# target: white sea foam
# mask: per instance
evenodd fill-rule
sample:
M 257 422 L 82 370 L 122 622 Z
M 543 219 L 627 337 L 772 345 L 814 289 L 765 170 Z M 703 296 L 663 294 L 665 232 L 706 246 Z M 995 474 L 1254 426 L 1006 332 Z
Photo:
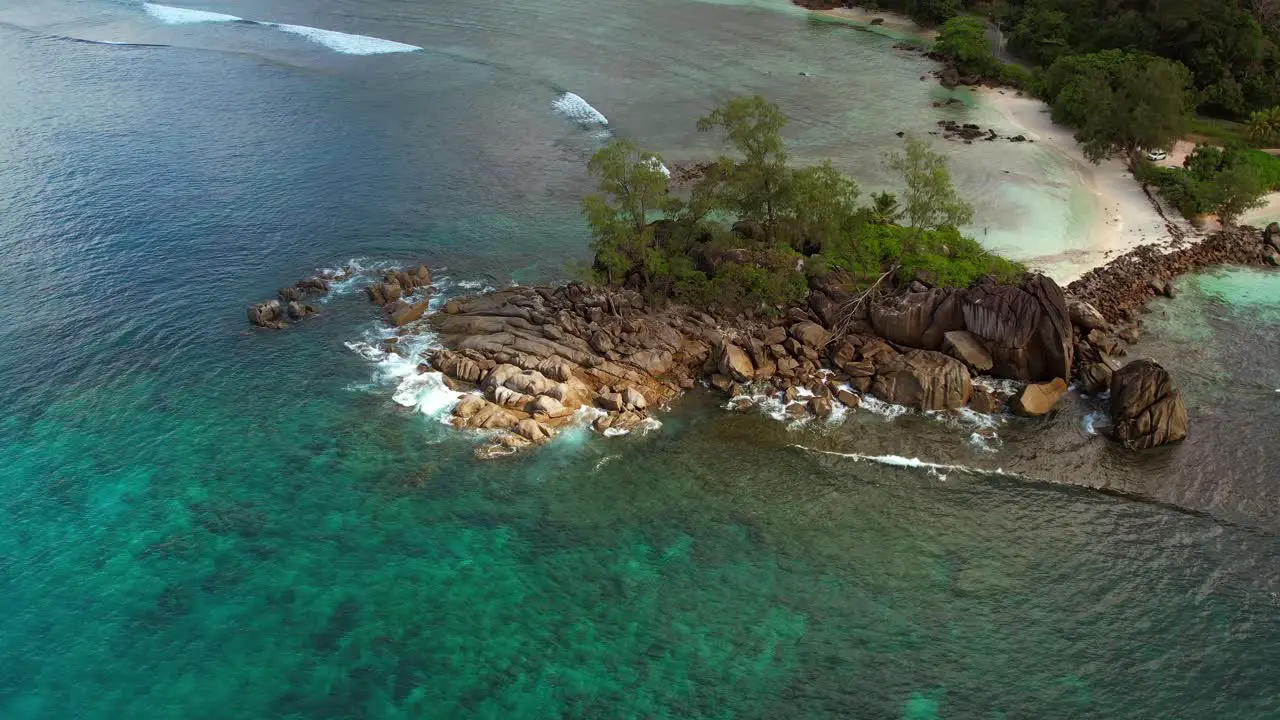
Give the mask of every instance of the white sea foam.
M 602 434 L 606 437 L 614 437 L 637 433 L 642 436 L 659 429 L 662 427 L 662 423 L 655 418 L 649 417 L 639 423 L 632 429 L 628 430 L 612 428 L 606 428 Z
M 212 12 L 174 7 L 152 3 L 144 3 L 143 8 L 149 15 L 163 23 L 176 25 L 183 24 L 221 22 L 237 22 L 243 20 L 236 16 Z
M 148 3 L 143 3 L 143 10 L 162 23 L 174 25 L 201 23 L 234 22 L 246 22 L 300 36 L 339 53 L 354 55 L 370 55 L 421 51 L 421 47 L 384 39 L 304 26 L 249 20 L 226 14 Z
M 1099 434 L 1099 427 L 1108 427 L 1110 424 L 1110 418 L 1107 413 L 1100 411 L 1095 411 L 1084 416 L 1081 421 L 1081 427 L 1087 434 L 1094 435 Z
M 945 479 L 945 473 L 956 472 L 969 475 L 1021 477 L 1018 473 L 1007 472 L 1002 469 L 989 470 L 954 464 L 933 463 L 916 458 L 912 458 L 896 455 L 869 455 L 820 450 L 793 443 L 791 447 L 819 454 L 840 457 L 859 462 L 865 461 L 890 466 L 913 469 L 921 469 L 928 470 Z
M 887 420 L 892 420 L 908 413 L 912 410 L 905 406 L 893 404 L 879 399 L 869 394 L 864 394 L 858 407 L 883 417 Z
M 402 336 L 398 341 L 397 348 L 400 352 L 388 352 L 383 346 L 384 341 L 393 336 L 395 332 L 388 328 L 368 329 L 362 340 L 343 343 L 347 347 L 373 364 L 372 388 L 395 385 L 391 400 L 402 406 L 414 409 L 427 416 L 444 418 L 463 394 L 446 387 L 442 373 L 433 371 L 418 373 L 418 367 L 425 353 L 438 345 L 437 337 L 429 333 Z
M 570 119 L 585 125 L 597 125 L 603 127 L 608 127 L 608 121 L 606 117 L 583 99 L 583 98 L 572 92 L 565 92 L 558 96 L 552 103 L 552 107 Z
M 340 53 L 354 55 L 371 55 L 420 51 L 421 47 L 378 38 L 296 25 L 266 23 L 262 25 L 300 36 Z
M 671 173 L 667 166 L 654 158 L 650 158 L 643 164 L 661 173 L 668 178 L 671 178 Z
M 953 428 L 964 430 L 971 430 L 968 440 L 969 444 L 982 451 L 994 453 L 1002 443 L 996 431 L 1005 421 L 1004 416 L 980 413 L 966 407 L 953 410 L 933 411 L 925 412 L 924 415 Z

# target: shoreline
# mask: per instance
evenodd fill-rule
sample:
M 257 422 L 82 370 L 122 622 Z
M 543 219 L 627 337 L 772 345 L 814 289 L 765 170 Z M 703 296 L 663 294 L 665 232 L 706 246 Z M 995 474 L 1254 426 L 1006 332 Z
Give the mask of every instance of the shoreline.
M 1053 271 L 1053 278 L 1064 286 L 1122 255 L 1143 245 L 1154 244 L 1168 246 L 1178 242 L 1179 238 L 1204 238 L 1206 233 L 1195 228 L 1176 212 L 1145 192 L 1120 160 L 1110 159 L 1096 165 L 1086 159 L 1080 146 L 1069 129 L 1053 123 L 1047 105 L 1041 101 L 1004 88 L 980 87 L 974 89 L 975 96 L 1018 132 L 1033 140 L 1060 160 L 1089 195 L 1094 213 L 1084 245 L 1063 248 L 1059 253 L 1024 259 L 1031 266 L 1047 263 L 1065 264 L 1065 268 Z
M 818 15 L 869 30 L 882 30 L 892 37 L 899 39 L 903 37 L 933 42 L 938 34 L 936 30 L 923 27 L 907 16 L 895 12 L 875 10 L 858 6 L 824 9 L 804 8 Z

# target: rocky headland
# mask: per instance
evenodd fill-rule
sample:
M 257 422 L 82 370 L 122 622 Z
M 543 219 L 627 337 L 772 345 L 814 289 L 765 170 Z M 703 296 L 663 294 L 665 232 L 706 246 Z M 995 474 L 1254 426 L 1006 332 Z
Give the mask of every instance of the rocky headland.
M 652 305 L 639 292 L 573 283 L 558 287 L 516 287 L 448 300 L 438 312 L 425 314 L 433 290 L 427 267 L 391 271 L 365 290 L 387 322 L 407 334 L 431 330 L 441 346 L 420 359 L 419 372 L 439 371 L 453 389 L 466 393 L 451 412 L 456 428 L 488 431 L 476 454 L 491 458 L 544 442 L 569 423 L 589 423 L 598 433 L 617 434 L 634 429 L 690 389 L 703 385 L 734 398 L 765 393 L 781 398 L 791 416 L 828 416 L 836 405 L 858 406 L 865 395 L 920 410 L 959 409 L 1036 416 L 1051 412 L 1073 379 L 1088 393 L 1111 392 L 1112 436 L 1131 447 L 1146 448 L 1184 439 L 1188 422 L 1184 403 L 1167 372 L 1152 360 L 1122 361 L 1140 333 L 1141 314 L 1151 296 L 1171 294 L 1176 276 L 1216 265 L 1280 264 L 1280 226 L 1262 232 L 1244 227 L 1177 248 L 1140 247 L 1062 289 L 1049 277 L 1030 273 L 1015 285 L 983 280 L 968 288 L 930 287 L 922 277 L 899 289 L 846 293 L 830 278 L 812 281 L 806 303 L 763 316 L 714 314 L 670 303 Z M 1018 381 L 1019 389 L 1010 395 L 996 394 L 973 381 L 980 376 Z

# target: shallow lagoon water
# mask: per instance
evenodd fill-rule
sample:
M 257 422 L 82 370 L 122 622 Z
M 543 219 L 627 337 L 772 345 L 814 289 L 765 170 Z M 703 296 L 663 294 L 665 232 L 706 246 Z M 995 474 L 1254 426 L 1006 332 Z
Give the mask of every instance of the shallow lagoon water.
M 248 331 L 242 307 L 321 267 L 426 260 L 445 277 L 444 290 L 556 279 L 587 247 L 574 204 L 585 184 L 581 163 L 601 139 L 550 107 L 561 91 L 575 92 L 608 118 L 611 131 L 663 147 L 670 160 L 713 150 L 689 125 L 710 103 L 707 89 L 764 91 L 794 107 L 800 154 L 873 168 L 888 108 L 923 108 L 895 125 L 927 127 L 936 120 L 917 60 L 895 56 L 881 37 L 810 25 L 802 15 L 708 4 L 651 3 L 621 11 L 584 3 L 523 6 L 388 3 L 200 3 L 197 9 L 407 43 L 424 52 L 353 56 L 287 33 L 229 23 L 165 25 L 125 2 L 11 3 L 0 15 L 0 242 L 7 302 L 0 306 L 0 608 L 0 716 L 7 718 L 832 717 L 1266 717 L 1280 713 L 1274 477 L 1275 378 L 1274 275 L 1212 276 L 1150 315 L 1146 351 L 1170 365 L 1191 399 L 1197 433 L 1188 445 L 1134 459 L 1079 428 L 1092 399 L 1079 398 L 1049 423 L 1004 422 L 994 454 L 970 442 L 971 428 L 945 418 L 852 412 L 843 424 L 781 425 L 756 410 L 732 414 L 695 392 L 648 435 L 606 439 L 575 433 L 540 454 L 480 464 L 467 439 L 394 399 L 400 380 L 347 346 L 377 334 L 377 320 L 354 284 L 325 302 L 321 316 L 276 334 Z M 1009 471 L 1019 478 L 889 466 L 794 447 Z M 97 46 L 64 38 L 172 45 L 168 48 Z M 836 51 L 860 72 L 836 73 L 823 64 Z M 1107 495 L 1071 485 L 1100 479 Z

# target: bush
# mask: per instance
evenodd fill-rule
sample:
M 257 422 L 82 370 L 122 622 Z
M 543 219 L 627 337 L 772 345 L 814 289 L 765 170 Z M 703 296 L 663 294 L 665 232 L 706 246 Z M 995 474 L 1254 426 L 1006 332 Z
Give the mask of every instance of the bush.
M 1030 69 L 1015 64 L 1007 63 L 1000 66 L 997 79 L 1001 84 L 1027 92 L 1033 92 L 1036 86 L 1035 77 Z
M 1243 163 L 1257 170 L 1266 186 L 1271 191 L 1280 191 L 1280 157 L 1274 156 L 1260 150 L 1243 150 L 1240 155 Z
M 998 74 L 1000 66 L 993 53 L 991 45 L 986 35 L 986 25 L 983 19 L 973 16 L 959 16 L 946 21 L 940 28 L 934 48 L 936 53 L 950 60 L 962 74 L 974 74 L 990 77 Z

